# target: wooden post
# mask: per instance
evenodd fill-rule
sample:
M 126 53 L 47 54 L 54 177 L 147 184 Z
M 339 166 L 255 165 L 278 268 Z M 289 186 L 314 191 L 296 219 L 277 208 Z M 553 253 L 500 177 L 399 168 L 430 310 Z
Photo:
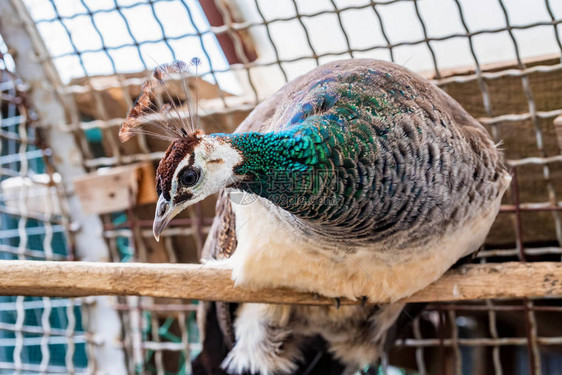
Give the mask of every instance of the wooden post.
M 69 297 L 96 295 L 131 295 L 236 302 L 325 305 L 334 304 L 333 300 L 308 293 L 303 293 L 287 289 L 273 289 L 251 290 L 234 286 L 228 269 L 196 264 L 101 263 L 93 262 L 14 261 L 0 261 L 0 295 L 52 296 Z M 510 262 L 506 263 L 472 264 L 450 271 L 433 284 L 404 300 L 406 302 L 431 302 L 472 300 L 496 298 L 562 297 L 562 262 L 544 262 L 528 263 Z M 361 301 L 341 300 L 342 304 L 357 304 Z M 389 298 L 368 303 L 389 303 Z

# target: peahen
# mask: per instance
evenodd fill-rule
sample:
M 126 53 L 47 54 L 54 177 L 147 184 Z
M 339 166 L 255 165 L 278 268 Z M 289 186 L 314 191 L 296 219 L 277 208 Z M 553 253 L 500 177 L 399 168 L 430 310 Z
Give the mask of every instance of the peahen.
M 390 300 L 391 304 L 323 307 L 251 304 L 202 303 L 201 317 L 205 348 L 195 368 L 207 373 L 234 373 L 310 373 L 314 366 L 326 366 L 319 373 L 351 373 L 379 360 L 389 332 L 405 305 L 399 301 L 435 281 L 459 259 L 477 250 L 482 244 L 499 210 L 501 199 L 511 180 L 498 149 L 484 128 L 444 92 L 426 80 L 400 66 L 378 60 L 360 59 L 327 63 L 293 81 L 255 108 L 233 134 L 206 134 L 186 124 L 163 120 L 164 136 L 172 141 L 157 169 L 157 190 L 159 195 L 153 227 L 156 239 L 176 213 L 212 194 L 220 192 L 215 219 L 205 245 L 203 261 L 213 258 L 231 268 L 235 284 L 253 288 L 287 287 L 335 298 Z M 178 63 L 155 69 L 154 79 L 143 86 L 143 92 L 121 129 L 122 140 L 147 129 L 142 126 L 150 113 L 174 114 L 169 104 L 157 110 L 152 100 L 154 87 L 165 75 L 186 70 L 186 64 Z M 242 192 L 255 199 L 243 201 L 229 199 Z

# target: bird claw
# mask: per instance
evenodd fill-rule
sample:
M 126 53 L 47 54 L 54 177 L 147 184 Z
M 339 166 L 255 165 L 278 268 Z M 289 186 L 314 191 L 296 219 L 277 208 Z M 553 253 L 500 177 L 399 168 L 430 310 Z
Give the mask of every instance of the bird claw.
M 365 307 L 368 301 L 368 297 L 367 296 L 363 296 L 361 299 L 361 307 Z
M 331 298 L 337 310 L 338 309 L 341 307 L 341 298 L 337 297 L 333 298 Z M 368 297 L 366 296 L 362 296 L 361 299 L 361 307 L 365 307 L 368 302 Z
M 339 309 L 341 305 L 341 299 L 338 297 L 334 298 L 331 299 L 334 301 L 334 302 L 336 309 Z

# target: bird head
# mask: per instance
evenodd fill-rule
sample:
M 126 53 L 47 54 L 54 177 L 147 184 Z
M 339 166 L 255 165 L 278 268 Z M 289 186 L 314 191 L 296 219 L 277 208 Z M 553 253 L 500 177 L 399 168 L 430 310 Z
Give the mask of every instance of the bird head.
M 158 196 L 153 227 L 154 236 L 157 240 L 172 218 L 189 206 L 194 204 L 225 187 L 236 183 L 239 178 L 233 171 L 235 166 L 241 162 L 242 158 L 239 152 L 222 136 L 206 136 L 202 130 L 196 129 L 197 115 L 197 89 L 195 85 L 195 99 L 191 98 L 186 79 L 191 76 L 191 69 L 195 69 L 195 77 L 197 77 L 197 67 L 200 63 L 199 58 L 193 58 L 189 64 L 179 61 L 158 66 L 154 70 L 151 78 L 143 83 L 140 94 L 127 116 L 120 129 L 119 136 L 123 143 L 135 135 L 142 134 L 171 142 L 157 169 L 156 176 L 156 185 Z M 183 118 L 186 113 L 189 120 Z M 176 97 L 178 92 L 183 93 Z
M 159 197 L 157 202 L 153 226 L 153 233 L 157 240 L 172 218 L 189 206 L 194 204 L 215 193 L 227 186 L 232 185 L 239 181 L 241 177 L 234 173 L 235 166 L 243 161 L 240 153 L 227 141 L 219 137 L 207 136 L 200 129 L 191 134 L 180 138 L 172 142 L 159 164 L 156 174 L 156 184 Z

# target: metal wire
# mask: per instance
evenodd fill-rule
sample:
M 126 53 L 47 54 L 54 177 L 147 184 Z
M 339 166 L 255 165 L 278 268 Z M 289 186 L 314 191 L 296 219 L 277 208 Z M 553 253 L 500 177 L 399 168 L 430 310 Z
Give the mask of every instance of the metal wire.
M 73 80 L 64 85 L 53 87 L 53 94 L 77 98 L 85 93 L 89 99 L 68 111 L 75 117 L 61 128 L 81 138 L 84 165 L 91 170 L 143 161 L 157 161 L 164 155 L 161 145 L 142 139 L 133 147 L 124 150 L 115 134 L 126 112 L 112 108 L 106 94 L 115 88 L 121 93 L 116 96 L 130 106 L 132 95 L 145 78 L 123 70 L 121 51 L 134 51 L 127 57 L 136 56 L 140 67 L 146 70 L 154 66 L 142 49 L 149 46 L 161 46 L 174 58 L 193 41 L 198 45 L 207 64 L 199 73 L 215 85 L 214 99 L 202 101 L 201 125 L 231 130 L 259 102 L 271 93 L 271 86 L 260 72 L 279 72 L 279 85 L 295 77 L 303 63 L 318 64 L 328 59 L 354 57 L 386 50 L 394 62 L 400 50 L 416 47 L 425 49 L 431 61 L 432 72 L 424 74 L 452 94 L 451 88 L 474 84 L 482 107 L 467 108 L 488 128 L 497 142 L 506 137 L 513 126 L 532 128 L 533 149 L 514 153 L 507 147 L 508 163 L 514 172 L 514 185 L 502 207 L 499 220 L 513 218 L 512 241 L 509 245 L 487 245 L 476 257 L 481 262 L 550 260 L 562 258 L 562 225 L 559 215 L 562 203 L 557 197 L 558 176 L 562 155 L 549 148 L 548 130 L 553 119 L 562 114 L 562 106 L 537 103 L 537 92 L 549 77 L 559 77 L 562 72 L 562 17 L 553 1 L 544 0 L 545 19 L 515 24 L 511 21 L 512 4 L 501 0 L 496 1 L 503 22 L 481 28 L 474 27 L 466 10 L 470 5 L 467 1 L 453 0 L 444 18 L 458 18 L 460 28 L 445 35 L 434 36 L 424 2 L 413 0 L 367 1 L 348 4 L 330 0 L 328 7 L 307 4 L 294 0 L 287 1 L 288 13 L 282 16 L 269 14 L 264 1 L 242 2 L 215 0 L 214 5 L 220 22 L 206 23 L 204 10 L 191 0 L 156 0 L 122 3 L 116 0 L 111 7 L 98 8 L 84 0 L 73 10 L 57 8 L 55 0 L 35 1 L 51 8 L 51 16 L 36 15 L 35 22 L 39 28 L 55 25 L 62 29 L 70 49 L 40 56 L 39 60 L 59 62 L 67 58 L 76 58 L 86 80 Z M 515 372 L 545 373 L 549 361 L 544 349 L 561 357 L 562 333 L 554 330 L 548 335 L 548 321 L 562 314 L 560 300 L 539 300 L 519 301 L 501 300 L 432 305 L 414 322 L 409 336 L 397 342 L 397 347 L 413 348 L 418 373 L 464 373 L 476 368 L 495 374 Z M 189 361 L 200 349 L 195 323 L 194 304 L 182 301 L 130 297 L 119 298 L 117 306 L 125 328 L 121 339 L 131 374 L 143 371 L 160 374 L 189 372 Z M 152 243 L 150 227 L 153 209 L 138 207 L 104 216 L 104 236 L 108 243 L 113 261 L 179 262 L 196 261 L 212 220 L 213 202 L 207 202 L 171 224 L 159 246 Z M 36 331 L 43 360 L 33 365 L 22 362 L 25 335 L 34 329 L 20 318 L 36 301 L 14 300 L 18 319 L 0 328 L 15 333 L 14 361 L 0 364 L 0 369 L 46 372 L 81 368 L 71 358 L 88 336 L 75 335 L 79 325 L 75 315 L 69 316 L 66 329 L 46 325 L 59 300 L 41 301 L 42 328 Z M 39 214 L 28 209 L 23 198 L 19 197 L 17 207 L 0 207 L 0 215 L 11 215 L 17 209 L 19 224 L 0 233 L 12 242 L 0 243 L 0 253 L 22 258 L 63 259 L 52 244 L 60 233 L 70 234 L 67 222 L 48 210 Z M 33 177 L 29 167 L 35 160 L 28 152 L 35 139 L 21 124 L 29 120 L 15 111 L 0 124 L 0 141 L 10 149 L 1 155 L 18 155 L 17 160 L 0 163 L 0 173 L 7 177 Z M 560 55 L 528 65 L 522 53 L 521 33 L 537 30 L 553 36 Z M 491 60 L 479 48 L 482 38 L 506 34 L 514 50 L 515 62 L 490 68 L 482 62 Z M 420 26 L 420 33 L 407 40 L 395 41 L 391 25 L 401 20 L 388 18 L 386 11 L 396 5 L 408 6 Z M 438 48 L 441 42 L 464 41 L 471 66 L 465 70 L 445 71 Z M 333 18 L 329 26 L 341 32 L 343 47 L 319 52 L 319 37 L 311 31 L 311 24 L 326 16 Z M 367 13 L 375 20 L 365 32 L 381 38 L 358 49 L 346 18 L 358 12 Z M 294 22 L 303 36 L 303 47 L 289 56 L 276 27 Z M 526 217 L 548 213 L 552 232 L 537 242 L 524 237 L 530 225 Z M 121 31 L 131 41 L 111 43 L 97 17 L 114 14 L 125 25 Z M 149 37 L 138 38 L 132 25 L 137 21 L 131 12 L 147 8 L 158 30 Z M 173 35 L 166 32 L 167 19 L 162 15 L 160 5 L 176 6 L 185 13 L 183 23 L 186 27 Z M 216 36 L 228 37 L 233 47 L 232 65 L 221 66 L 212 52 L 217 45 Z M 75 19 L 89 20 L 99 43 L 77 43 L 79 32 L 68 25 Z M 108 61 L 107 72 L 118 80 L 101 80 L 89 74 L 87 62 L 103 55 Z M 68 344 L 65 364 L 55 364 L 47 350 L 54 337 L 64 337 Z M 518 180 L 530 173 L 543 181 L 543 189 L 531 198 L 528 191 L 523 192 Z M 498 83 L 509 82 L 512 95 L 524 97 L 524 105 L 510 106 L 499 99 Z M 265 55 L 254 60 L 245 54 L 249 41 L 261 31 L 266 45 L 260 46 Z M 238 99 L 225 91 L 224 73 L 233 73 L 243 90 Z M 2 90 L 2 100 L 11 103 L 18 96 L 9 90 Z M 44 237 L 41 247 L 31 247 L 30 234 Z M 40 228 L 27 228 L 25 224 L 34 219 L 46 223 Z M 73 301 L 64 306 L 67 313 L 74 311 Z M 87 370 L 94 371 L 96 365 L 90 360 Z M 45 35 L 46 45 L 63 41 L 49 41 Z M 247 9 L 238 13 L 236 4 Z M 514 319 L 520 325 L 508 326 Z
M 72 256 L 69 238 L 71 234 L 69 221 L 63 202 L 64 191 L 57 182 L 57 178 L 48 149 L 40 148 L 36 140 L 34 116 L 21 83 L 16 77 L 15 72 L 7 68 L 6 59 L 8 54 L 0 38 L 0 71 L 1 93 L 0 104 L 2 136 L 0 140 L 0 159 L 3 167 L 0 171 L 0 259 L 69 260 Z M 84 351 L 87 337 L 80 322 L 80 302 L 76 300 L 49 298 L 0 297 L 0 373 L 85 373 L 87 361 Z

